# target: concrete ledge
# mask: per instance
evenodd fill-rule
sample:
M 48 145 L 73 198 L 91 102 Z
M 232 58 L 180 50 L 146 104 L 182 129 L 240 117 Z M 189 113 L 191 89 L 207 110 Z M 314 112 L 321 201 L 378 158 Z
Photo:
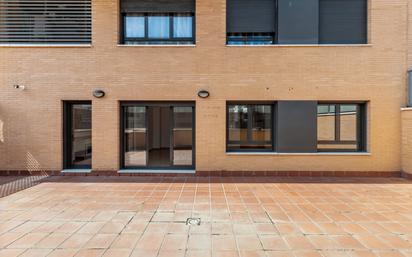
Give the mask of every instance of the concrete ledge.
M 226 47 L 231 47 L 229 48 L 236 47 L 276 47 L 287 47 L 289 48 L 294 47 L 292 48 L 301 47 L 314 47 L 318 48 L 327 47 L 371 47 L 374 45 L 372 44 L 277 44 L 257 45 L 246 45 L 248 44 L 242 45 L 234 45 L 226 44 Z
M 60 172 L 64 174 L 69 173 L 91 173 L 92 170 L 90 169 L 66 169 L 64 170 L 63 170 Z
M 141 44 L 118 44 L 117 47 L 124 47 L 126 48 L 131 47 L 135 47 L 140 48 L 138 47 L 149 48 L 165 48 L 169 47 L 178 48 L 194 48 L 197 46 L 194 44 L 180 44 L 182 45 L 175 44 L 177 45 L 171 44 L 165 44 L 153 45 L 147 44 L 149 45 Z
M 0 44 L 0 48 L 90 48 L 93 46 L 90 44 Z
M 401 177 L 401 172 L 362 171 L 197 171 L 196 174 L 198 176 L 204 176 L 206 177 L 211 176 L 232 177 L 241 176 L 245 177 L 252 176 L 281 177 L 363 177 L 380 178 Z
M 262 156 L 260 155 L 269 156 L 371 156 L 371 153 L 367 152 L 327 152 L 307 153 L 289 153 L 269 152 L 226 152 L 227 155 L 234 156 Z
M 182 177 L 195 176 L 197 175 L 195 170 L 166 170 L 168 169 L 163 170 L 143 169 L 122 169 L 117 172 L 119 176 L 145 176 L 166 177 Z

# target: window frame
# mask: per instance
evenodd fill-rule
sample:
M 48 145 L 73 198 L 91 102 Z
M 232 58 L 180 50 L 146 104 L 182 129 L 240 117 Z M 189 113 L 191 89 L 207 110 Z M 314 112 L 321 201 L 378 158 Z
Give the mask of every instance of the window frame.
M 229 45 L 273 45 L 277 44 L 277 33 L 275 32 L 249 33 L 250 32 L 232 33 L 227 32 L 226 35 L 226 44 Z M 265 40 L 262 40 L 254 39 L 255 36 L 267 37 L 267 38 L 271 37 L 271 43 L 266 43 L 269 41 Z M 232 38 L 236 36 L 240 37 L 238 38 Z M 266 35 L 262 35 L 264 34 L 268 34 Z
M 119 165 L 120 169 L 125 170 L 132 170 L 136 169 L 149 170 L 192 170 L 196 168 L 196 103 L 193 101 L 127 101 L 119 101 L 119 120 L 119 132 L 118 136 L 119 144 Z M 148 166 L 148 158 L 145 165 L 126 165 L 126 138 L 125 133 L 127 118 L 124 114 L 127 107 L 144 107 L 146 111 L 148 107 L 192 107 L 192 165 L 173 165 L 161 167 Z M 146 141 L 145 151 L 148 151 L 148 143 L 149 137 L 148 120 L 149 118 L 146 112 L 145 117 L 145 125 L 147 130 L 145 135 Z M 174 135 L 170 134 L 170 139 L 172 139 Z M 170 118 L 174 117 L 172 115 Z
M 334 118 L 335 116 L 334 127 L 334 140 L 317 140 L 318 147 L 317 152 L 367 152 L 367 128 L 367 112 L 366 114 L 367 103 L 363 102 L 318 102 L 318 107 L 324 105 L 334 105 L 335 107 Z M 341 119 L 340 118 L 341 114 L 340 110 L 342 105 L 356 105 L 356 140 L 340 140 Z M 339 145 L 352 144 L 356 144 L 356 149 L 345 149 L 337 148 L 323 149 L 319 149 L 319 144 Z
M 18 1 L 7 0 L 2 1 L 0 25 L 0 47 L 7 46 L 19 47 L 20 46 L 50 46 L 87 47 L 93 44 L 93 23 L 92 0 L 85 0 L 76 2 L 72 1 L 48 1 L 44 0 L 32 1 Z
M 329 43 L 321 42 L 321 24 L 320 19 L 321 21 L 321 15 L 320 11 L 321 5 L 319 0 L 319 14 L 318 33 L 318 45 L 338 45 L 336 46 L 343 45 L 366 45 L 370 44 L 370 22 L 371 24 L 370 15 L 370 1 L 372 0 L 364 0 L 366 5 L 364 10 L 365 20 L 364 29 L 365 27 L 365 37 L 364 42 L 360 43 L 350 43 L 342 42 L 336 43 L 338 42 L 333 43 Z
M 127 42 L 135 43 L 138 45 L 149 45 L 158 42 L 163 42 L 162 44 L 180 45 L 195 44 L 196 23 L 195 16 L 195 12 L 152 12 L 122 12 L 122 31 L 123 35 L 122 40 L 122 44 L 127 45 Z M 149 16 L 169 16 L 169 38 L 149 38 L 149 24 L 148 20 Z M 192 37 L 174 37 L 174 17 L 180 17 L 176 15 L 186 15 L 192 18 Z M 144 26 L 145 30 L 144 33 L 144 37 L 126 37 L 126 17 L 136 17 L 134 16 L 144 17 Z
M 230 33 L 227 31 L 228 15 L 229 10 L 227 4 L 226 5 L 226 46 L 243 46 L 276 45 L 285 45 L 283 44 L 279 44 L 279 11 L 278 4 L 279 0 L 272 0 L 275 1 L 275 32 L 260 32 L 262 33 L 273 34 L 273 43 L 269 44 L 261 44 L 247 43 L 250 42 L 254 42 L 252 33 L 246 31 L 242 32 Z M 316 46 L 329 45 L 337 45 L 335 46 L 344 45 L 366 45 L 370 44 L 370 0 L 365 0 L 366 4 L 366 7 L 364 11 L 366 20 L 365 21 L 365 42 L 361 43 L 322 43 L 320 39 L 320 35 L 321 27 L 320 20 L 321 16 L 320 9 L 320 5 L 319 3 L 318 15 L 319 19 L 318 24 L 318 42 L 313 44 L 301 43 L 294 43 L 294 45 L 312 45 Z M 229 40 L 229 34 L 244 34 L 244 39 L 234 40 Z M 242 44 L 231 43 L 228 41 L 237 42 L 241 42 Z
M 64 100 L 62 103 L 63 107 L 62 128 L 62 133 L 63 143 L 62 141 L 63 164 L 62 162 L 63 169 L 91 169 L 93 164 L 93 141 L 91 144 L 91 164 L 77 165 L 72 162 L 73 138 L 72 126 L 73 124 L 72 117 L 73 119 L 73 105 L 90 105 L 91 111 L 91 115 L 93 115 L 93 108 L 92 101 L 86 100 L 81 100 L 77 101 L 73 100 L 67 100 L 69 101 Z M 91 121 L 91 133 L 93 133 L 93 121 Z
M 276 144 L 275 145 L 276 115 L 276 102 L 272 102 L 240 101 L 227 101 L 226 104 L 226 152 L 230 153 L 231 152 L 274 152 Z M 229 148 L 229 144 L 232 142 L 241 144 L 245 142 L 241 141 L 231 141 L 229 138 L 229 118 L 230 116 L 229 107 L 235 105 L 244 105 L 248 106 L 248 115 L 252 114 L 250 106 L 267 105 L 271 107 L 271 112 L 270 116 L 271 120 L 270 124 L 271 128 L 271 134 L 270 132 L 271 140 L 270 139 L 271 148 L 266 149 L 262 148 L 255 148 L 237 149 L 233 149 Z M 248 139 L 246 142 L 247 144 L 252 144 L 252 143 L 256 145 L 258 143 L 263 145 L 268 142 L 262 141 L 263 142 L 258 141 L 254 141 L 250 139 L 250 131 L 249 131 L 252 127 L 252 119 L 248 118 Z

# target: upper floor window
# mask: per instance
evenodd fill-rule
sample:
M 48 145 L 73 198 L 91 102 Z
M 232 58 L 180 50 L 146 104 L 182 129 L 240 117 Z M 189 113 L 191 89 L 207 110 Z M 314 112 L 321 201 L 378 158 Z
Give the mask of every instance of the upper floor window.
M 276 24 L 275 18 L 276 14 L 276 0 L 256 0 L 252 1 L 248 0 L 227 0 L 227 44 L 275 44 Z
M 319 0 L 319 43 L 324 44 L 367 44 L 367 0 Z
M 256 0 L 252 1 L 246 0 L 227 0 L 227 43 L 230 44 L 363 44 L 367 43 L 367 0 Z
M 175 1 L 170 0 L 165 1 L 155 0 L 122 0 L 123 34 L 122 41 L 126 44 L 194 44 L 194 2 L 189 0 Z
M 91 0 L 46 0 L 26 1 L 2 0 L 0 3 L 0 44 L 91 44 Z

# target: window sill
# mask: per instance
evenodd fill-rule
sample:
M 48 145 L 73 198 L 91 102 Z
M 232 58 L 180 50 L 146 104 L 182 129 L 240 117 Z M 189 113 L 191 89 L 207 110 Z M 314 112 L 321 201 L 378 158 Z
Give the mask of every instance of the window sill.
M 153 48 L 162 47 L 160 48 L 169 47 L 187 48 L 193 48 L 197 46 L 194 44 L 183 44 L 179 45 L 167 44 L 151 45 L 141 44 L 129 44 L 131 45 L 125 44 L 118 44 L 117 47 L 148 47 L 150 48 L 155 47 Z
M 90 169 L 65 169 L 60 172 L 62 173 L 91 173 L 92 170 Z
M 187 169 L 121 169 L 117 172 L 120 174 L 137 173 L 143 173 L 141 174 L 150 173 L 148 174 L 155 173 L 174 174 L 194 174 L 195 172 L 195 170 L 189 169 L 185 170 Z
M 0 44 L 0 48 L 91 48 L 92 46 L 92 44 L 40 44 Z
M 226 152 L 227 155 L 234 156 L 261 156 L 259 155 L 266 156 L 371 156 L 371 152 L 327 152 L 307 153 L 288 153 L 268 152 Z
M 278 44 L 258 45 L 234 45 L 226 44 L 226 47 L 276 47 L 274 48 L 279 47 L 371 47 L 374 45 L 372 44 Z

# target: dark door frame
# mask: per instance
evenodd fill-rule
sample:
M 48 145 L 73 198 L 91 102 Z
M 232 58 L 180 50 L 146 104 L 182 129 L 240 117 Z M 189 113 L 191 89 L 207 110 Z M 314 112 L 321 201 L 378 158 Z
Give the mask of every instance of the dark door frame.
M 63 169 L 90 169 L 92 165 L 73 165 L 72 160 L 72 141 L 73 137 L 72 130 L 72 119 L 73 111 L 72 106 L 78 104 L 85 104 L 92 106 L 92 101 L 63 101 L 63 118 L 62 122 L 63 130 Z
M 196 107 L 194 101 L 120 101 L 120 121 L 119 138 L 120 142 L 119 146 L 120 158 L 119 157 L 120 165 L 120 169 L 138 169 L 161 170 L 177 170 L 188 169 L 190 170 L 195 169 L 196 142 L 195 138 L 196 130 Z M 137 106 L 146 108 L 145 120 L 146 124 L 146 129 L 148 129 L 148 118 L 147 113 L 148 107 L 170 107 L 171 111 L 171 122 L 170 131 L 170 161 L 171 165 L 167 167 L 152 167 L 147 165 L 148 161 L 148 157 L 147 155 L 146 162 L 146 166 L 133 166 L 125 167 L 125 141 L 124 132 L 125 126 L 124 111 L 124 107 L 128 106 Z M 192 165 L 188 166 L 173 165 L 172 159 L 173 157 L 173 129 L 174 125 L 173 114 L 173 107 L 192 107 Z M 146 154 L 148 155 L 148 141 L 149 133 L 150 132 L 146 131 Z

